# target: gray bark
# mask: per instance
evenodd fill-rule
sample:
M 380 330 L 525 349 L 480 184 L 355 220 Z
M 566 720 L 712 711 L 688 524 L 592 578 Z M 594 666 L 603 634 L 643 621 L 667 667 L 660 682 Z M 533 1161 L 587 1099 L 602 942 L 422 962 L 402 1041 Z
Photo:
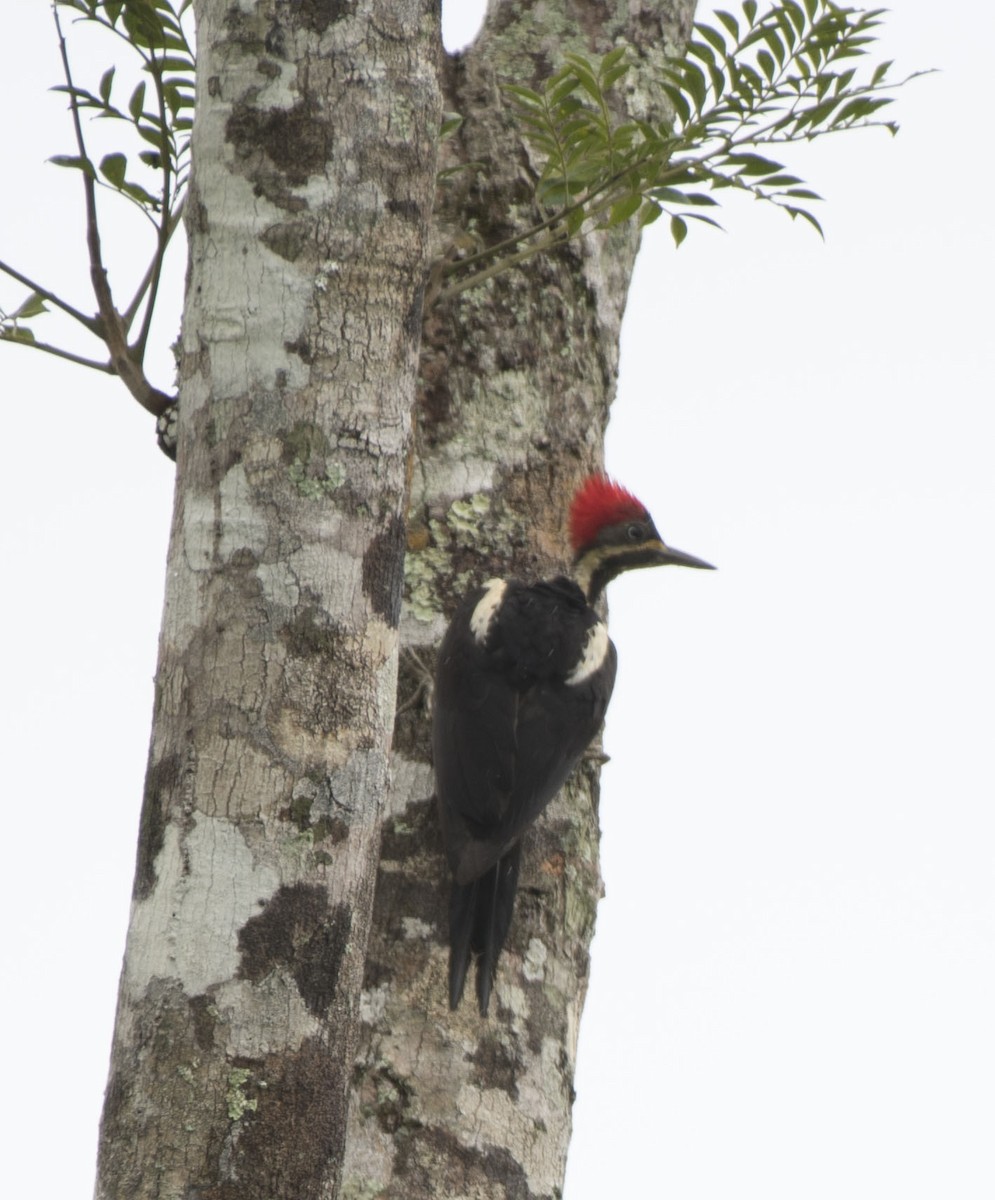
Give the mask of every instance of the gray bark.
M 351 1197 L 553 1197 L 561 1194 L 568 1145 L 578 1029 L 588 978 L 588 952 L 602 886 L 598 858 L 598 750 L 592 753 L 526 840 L 522 876 L 509 943 L 499 966 L 491 1017 L 483 1020 L 469 998 L 455 1015 L 448 1011 L 445 979 L 448 882 L 433 805 L 427 678 L 446 618 L 467 588 L 496 574 L 533 578 L 560 572 L 569 562 L 564 509 L 576 483 L 602 463 L 603 434 L 616 383 L 620 326 L 639 237 L 630 227 L 596 235 L 436 308 L 426 316 L 416 436 L 417 463 L 412 487 L 392 791 L 385 829 L 363 999 L 362 1043 L 351 1105 L 343 1195 Z M 487 169 L 442 190 L 438 204 L 438 240 L 465 230 L 487 245 L 537 218 L 530 201 L 532 168 L 499 101 L 500 81 L 539 82 L 567 49 L 602 54 L 623 39 L 634 45 L 644 68 L 634 74 L 628 105 L 643 115 L 660 115 L 647 77 L 662 53 L 676 53 L 690 32 L 693 4 L 493 4 L 482 37 L 447 71 L 445 106 L 467 117 L 455 153 L 465 161 L 483 160 Z
M 97 1195 L 105 1198 L 329 1197 L 336 1190 L 394 712 L 406 473 L 440 114 L 437 18 L 427 0 L 360 0 L 347 4 L 222 3 L 198 4 L 198 109 L 189 215 L 191 265 L 182 341 L 180 449 L 152 738 L 132 911 L 101 1135 Z
M 617 374 L 619 327 L 639 237 L 629 229 L 600 234 L 428 311 L 422 330 L 421 290 L 430 257 L 468 234 L 490 244 L 533 220 L 530 164 L 500 102 L 499 81 L 540 81 L 567 48 L 600 53 L 627 39 L 647 69 L 688 35 L 692 0 L 494 4 L 480 42 L 440 68 L 438 27 L 431 0 L 198 3 L 199 101 L 189 219 L 191 271 L 183 338 L 180 454 L 155 713 L 132 914 L 101 1139 L 97 1196 L 139 1198 L 554 1196 L 562 1191 L 577 1036 L 600 881 L 597 848 L 597 753 L 592 754 L 529 838 L 516 916 L 487 1022 L 467 1003 L 454 1015 L 445 1006 L 446 875 L 432 805 L 427 682 L 444 620 L 466 587 L 493 574 L 546 575 L 565 565 L 564 509 L 575 482 L 601 462 L 602 437 Z M 488 165 L 441 191 L 431 215 L 440 96 L 468 119 L 450 153 Z M 634 73 L 630 106 L 652 115 L 647 71 Z

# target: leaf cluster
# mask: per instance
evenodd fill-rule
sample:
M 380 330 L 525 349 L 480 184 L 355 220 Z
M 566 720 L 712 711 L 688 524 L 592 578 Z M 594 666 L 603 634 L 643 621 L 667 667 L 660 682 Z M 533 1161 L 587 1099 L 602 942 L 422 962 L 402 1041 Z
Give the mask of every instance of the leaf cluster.
M 188 178 L 196 59 L 183 21 L 192 0 L 56 0 L 54 14 L 65 81 L 53 90 L 67 95 L 76 145 L 75 153 L 52 156 L 53 164 L 78 172 L 82 183 L 90 280 L 97 306 L 96 316 L 83 311 L 8 263 L 0 260 L 0 272 L 32 290 L 13 312 L 0 311 L 0 340 L 15 342 L 121 378 L 138 402 L 158 417 L 174 402 L 149 383 L 143 365 L 165 254 L 180 220 Z M 108 189 L 136 206 L 155 228 L 154 247 L 140 283 L 127 306 L 118 307 L 102 257 L 100 224 L 96 200 L 98 187 Z M 140 61 L 142 78 L 125 98 L 116 84 L 116 65 L 107 66 L 93 90 L 75 83 L 60 16 L 64 11 L 121 39 Z M 38 340 L 28 322 L 57 307 L 101 343 L 108 354 L 104 359 L 85 357 L 63 347 Z M 87 149 L 82 116 L 117 122 L 128 138 L 96 164 Z M 126 152 L 138 140 L 137 162 L 157 176 L 155 184 L 144 174 L 136 178 Z
M 445 273 L 456 278 L 442 294 L 452 294 L 495 274 L 499 263 L 512 264 L 591 228 L 606 228 L 634 219 L 644 226 L 666 214 L 677 246 L 686 238 L 689 220 L 718 225 L 706 211 L 719 205 L 715 193 L 730 188 L 774 204 L 823 232 L 808 204 L 821 198 L 781 162 L 779 147 L 850 129 L 880 126 L 897 133 L 897 126 L 878 115 L 893 101 L 886 78 L 892 63 L 884 62 L 860 70 L 875 40 L 883 11 L 841 7 L 830 0 L 777 0 L 761 13 L 757 0 L 743 0 L 739 16 L 719 9 L 712 24 L 697 23 L 682 60 L 666 60 L 654 82 L 671 112 L 655 125 L 627 114 L 622 85 L 635 60 L 623 46 L 598 59 L 568 53 L 561 67 L 538 88 L 506 84 L 510 109 L 537 168 L 536 197 L 543 218 L 521 236 L 448 265 Z
M 540 92 L 521 85 L 506 85 L 505 92 L 512 100 L 517 120 L 534 152 L 546 159 L 536 189 L 537 200 L 544 209 L 572 209 L 569 220 L 576 218 L 573 201 L 592 192 L 602 181 L 613 178 L 628 161 L 639 134 L 635 122 L 617 123 L 609 106 L 611 91 L 629 70 L 626 47 L 619 47 L 595 61 L 578 54 L 566 54 L 564 65 L 547 82 Z
M 50 310 L 42 295 L 33 290 L 17 309 L 8 313 L 0 308 L 0 338 L 32 344 L 36 341 L 33 331 L 25 322 Z
M 869 55 L 884 9 L 864 10 L 840 7 L 829 0 L 783 0 L 761 14 L 756 0 L 744 0 L 739 18 L 721 9 L 715 13 L 715 26 L 697 22 L 683 62 L 665 67 L 661 88 L 673 107 L 674 117 L 668 132 L 680 140 L 672 159 L 684 165 L 687 176 L 675 185 L 679 193 L 685 181 L 703 182 L 712 190 L 733 187 L 780 206 L 792 217 L 802 217 L 822 232 L 814 215 L 799 203 L 821 199 L 769 152 L 771 148 L 857 128 L 882 127 L 895 135 L 899 126 L 876 115 L 893 101 L 886 78 L 892 63 L 883 61 L 862 74 L 858 60 Z
M 850 129 L 880 126 L 897 133 L 897 126 L 880 114 L 893 100 L 887 76 L 892 63 L 866 64 L 884 9 L 845 8 L 829 0 L 773 0 L 761 13 L 758 0 L 743 0 L 738 15 L 718 9 L 712 23 L 697 23 L 682 60 L 667 59 L 651 80 L 670 114 L 654 123 L 634 118 L 625 107 L 625 80 L 637 61 L 623 45 L 598 58 L 573 53 L 542 85 L 507 84 L 504 92 L 535 167 L 538 218 L 528 229 L 482 250 L 466 238 L 434 266 L 428 295 L 433 298 L 454 295 L 592 228 L 609 228 L 634 220 L 645 226 L 667 214 L 676 245 L 685 239 L 691 219 L 715 226 L 716 193 L 729 188 L 774 204 L 822 231 L 808 205 L 820 197 L 782 163 L 780 147 Z M 121 38 L 141 59 L 143 79 L 124 98 L 116 88 L 116 67 L 108 66 L 93 89 L 75 84 L 60 27 L 65 83 L 57 89 L 69 96 L 78 153 L 53 157 L 55 164 L 82 172 L 87 213 L 87 239 L 99 315 L 90 318 L 6 263 L 0 270 L 32 290 L 16 311 L 0 314 L 0 339 L 20 342 L 123 377 L 137 399 L 158 416 L 171 401 L 146 381 L 141 367 L 164 256 L 181 214 L 188 176 L 194 97 L 195 54 L 183 20 L 192 0 L 56 0 L 55 12 L 66 11 Z M 116 309 L 102 264 L 94 192 L 99 184 L 138 206 L 156 229 L 156 248 L 141 285 L 125 310 Z M 36 341 L 27 322 L 52 308 L 61 308 L 106 344 L 111 357 L 102 363 Z M 159 176 L 157 186 L 134 174 L 123 145 L 94 164 L 87 152 L 80 117 L 83 112 L 127 126 L 142 145 L 136 159 Z M 461 115 L 445 113 L 439 133 L 443 140 L 459 133 Z M 486 164 L 465 162 L 440 172 L 440 179 Z M 140 308 L 145 310 L 137 337 L 128 336 Z
M 145 76 L 124 100 L 114 96 L 116 66 L 104 70 L 95 92 L 68 82 L 53 89 L 68 94 L 79 110 L 89 110 L 97 118 L 121 121 L 130 126 L 145 146 L 136 157 L 160 176 L 156 194 L 130 176 L 128 158 L 120 149 L 104 156 L 96 170 L 87 155 L 56 155 L 50 160 L 57 165 L 80 170 L 123 195 L 149 215 L 170 211 L 180 202 L 189 175 L 189 149 L 193 118 L 195 75 L 195 58 L 182 19 L 192 0 L 95 0 L 56 0 L 59 6 L 79 14 L 79 19 L 96 24 L 124 39 L 140 58 Z

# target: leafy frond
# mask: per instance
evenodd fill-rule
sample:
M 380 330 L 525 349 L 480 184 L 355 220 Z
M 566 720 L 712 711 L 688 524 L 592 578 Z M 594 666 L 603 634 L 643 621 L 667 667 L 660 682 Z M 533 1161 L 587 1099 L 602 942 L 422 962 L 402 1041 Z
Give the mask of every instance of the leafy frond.
M 689 220 L 718 225 L 699 209 L 717 204 L 714 194 L 730 188 L 775 205 L 823 232 L 808 205 L 821 198 L 781 161 L 784 146 L 856 128 L 881 127 L 894 134 L 898 126 L 882 112 L 894 101 L 886 76 L 892 63 L 867 63 L 884 10 L 843 8 L 829 0 L 778 0 L 761 12 L 757 0 L 743 0 L 739 13 L 717 10 L 713 24 L 697 23 L 683 59 L 666 61 L 656 82 L 670 109 L 670 118 L 655 125 L 627 117 L 616 88 L 633 63 L 624 46 L 597 59 L 571 53 L 539 89 L 509 83 L 504 90 L 537 172 L 535 195 L 543 218 L 521 236 L 446 265 L 446 275 L 458 277 L 445 291 L 459 291 L 495 273 L 498 260 L 512 264 L 593 227 L 607 228 L 633 219 L 644 226 L 666 214 L 677 246 L 687 237 Z
M 188 179 L 195 82 L 195 53 L 183 18 L 192 0 L 56 0 L 58 6 L 77 14 L 78 20 L 98 25 L 122 38 L 139 57 L 146 77 L 125 97 L 115 93 L 116 66 L 107 67 L 94 90 L 67 84 L 52 89 L 67 94 L 78 109 L 99 118 L 127 124 L 144 147 L 136 155 L 139 162 L 159 175 L 158 185 L 153 191 L 131 174 L 128 156 L 121 150 L 107 156 L 99 165 L 99 182 L 109 186 L 151 216 L 174 210 L 182 201 Z M 58 165 L 87 170 L 80 163 L 57 156 L 51 160 Z
M 91 284 L 97 303 L 97 316 L 84 313 L 2 260 L 0 272 L 32 290 L 27 299 L 13 312 L 0 312 L 0 341 L 19 343 L 108 373 L 119 374 L 137 400 L 156 416 L 171 404 L 171 398 L 154 388 L 144 375 L 143 362 L 165 254 L 180 220 L 188 181 L 194 94 L 195 63 L 190 18 L 185 19 L 192 0 L 55 0 L 54 12 L 65 81 L 53 89 L 67 96 L 75 142 L 74 153 L 53 155 L 49 161 L 58 167 L 79 172 L 83 190 Z M 155 232 L 149 264 L 128 306 L 117 306 L 103 262 L 96 197 L 98 186 L 110 190 L 137 207 L 147 217 Z M 124 95 L 114 65 L 106 66 L 93 87 L 80 86 L 73 77 L 67 43 L 60 18 L 65 13 L 119 37 L 141 63 L 142 79 Z M 28 322 L 57 307 L 103 343 L 109 357 L 100 362 L 38 340 Z M 118 123 L 124 135 L 113 149 L 95 163 L 87 148 L 83 116 Z

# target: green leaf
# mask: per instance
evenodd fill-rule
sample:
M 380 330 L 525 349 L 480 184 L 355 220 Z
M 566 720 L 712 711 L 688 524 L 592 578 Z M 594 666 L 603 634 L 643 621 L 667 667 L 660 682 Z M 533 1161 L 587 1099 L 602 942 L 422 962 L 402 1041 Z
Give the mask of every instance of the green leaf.
M 100 161 L 100 171 L 113 186 L 119 189 L 124 186 L 127 163 L 126 156 L 122 153 L 109 153 Z
M 439 134 L 440 140 L 444 140 L 451 136 L 459 129 L 463 122 L 463 118 L 461 114 L 454 112 L 445 112 L 443 116 Z
M 784 66 L 787 54 L 787 48 L 773 28 L 768 27 L 763 30 L 763 39 L 777 61 L 780 68 Z
M 843 97 L 831 97 L 831 98 L 801 112 L 798 116 L 795 128 L 796 132 L 808 127 L 814 128 L 824 122 L 842 102 Z
M 712 89 L 717 98 L 721 98 L 726 90 L 727 82 L 725 73 L 717 66 L 709 66 L 709 73 Z M 713 121 L 718 121 L 720 114 L 716 110 L 713 117 Z
M 676 188 L 665 186 L 652 189 L 652 198 L 656 201 L 667 204 L 676 205 L 682 205 L 688 203 L 687 194 Z
M 835 116 L 833 122 L 834 126 L 867 118 L 880 109 L 892 103 L 892 99 L 885 97 L 872 98 L 862 97 L 850 101 L 843 106 Z
M 772 15 L 777 27 L 784 39 L 786 48 L 793 52 L 797 44 L 798 36 L 795 27 L 782 9 L 775 9 Z
M 612 206 L 607 223 L 609 227 L 619 224 L 627 220 L 639 210 L 643 202 L 641 193 L 634 193 L 627 196 Z
M 800 4 L 794 2 L 794 0 L 782 0 L 782 7 L 788 16 L 795 28 L 799 36 L 803 35 L 806 25 L 806 14 Z
M 846 91 L 856 74 L 856 69 L 850 69 L 842 72 L 836 79 L 834 86 L 834 93 L 838 95 Z
M 159 150 L 164 153 L 168 153 L 167 140 L 161 128 L 147 125 L 138 125 L 137 128 L 141 137 Z
M 103 102 L 87 90 L 76 86 L 62 85 L 54 85 L 49 90 L 53 92 L 67 94 L 78 102 L 82 102 L 85 106 L 96 107 L 103 107 Z
M 747 176 L 763 176 L 772 174 L 781 170 L 782 164 L 753 153 L 740 153 L 725 156 L 725 161 L 731 165 L 737 173 Z
M 744 0 L 743 6 L 743 11 L 746 16 L 749 23 L 752 26 L 756 19 L 757 5 L 756 0 Z
M 0 336 L 6 340 L 17 341 L 28 343 L 34 343 L 36 340 L 32 331 L 26 326 L 7 327 L 0 328 Z
M 148 208 L 154 211 L 159 211 L 161 207 L 161 200 L 138 185 L 129 182 L 125 182 L 121 185 L 120 190 L 143 207 Z
M 772 82 L 775 74 L 775 63 L 771 54 L 765 50 L 758 51 L 757 59 L 762 71 L 768 82 Z
M 674 108 L 683 125 L 688 125 L 691 115 L 690 105 L 680 88 L 661 82 L 660 87 Z
M 154 68 L 151 64 L 147 69 L 155 73 L 161 74 L 165 72 L 170 72 L 185 75 L 192 77 L 195 71 L 195 63 L 191 58 L 181 55 L 165 55 L 155 60 Z
M 574 76 L 570 75 L 559 82 L 547 92 L 547 96 L 551 104 L 558 106 L 562 104 L 564 100 L 576 90 L 579 84 L 579 80 Z
M 563 56 L 580 84 L 596 102 L 601 96 L 601 91 L 592 65 L 589 60 L 578 54 L 568 53 Z
M 691 40 L 686 47 L 686 54 L 694 56 L 698 58 L 709 67 L 714 66 L 715 62 L 715 56 L 711 47 L 707 43 Z
M 92 163 L 87 159 L 79 156 L 61 155 L 54 155 L 47 160 L 57 166 L 66 168 L 79 170 L 86 174 L 91 178 L 95 178 L 95 174 Z
M 704 74 L 696 64 L 685 61 L 684 66 L 684 87 L 694 100 L 696 113 L 701 113 L 705 105 L 708 87 Z
M 736 41 L 738 43 L 740 36 L 738 23 L 732 14 L 723 10 L 716 10 L 714 15 L 722 24 Z
M 699 23 L 694 26 L 695 31 L 724 58 L 727 56 L 726 43 L 720 32 L 709 26 L 702 23 Z
M 45 301 L 39 293 L 33 291 L 11 316 L 12 320 L 29 319 L 48 311 Z
M 676 247 L 680 246 L 687 236 L 688 228 L 686 222 L 680 217 L 675 215 L 671 217 L 670 226 L 672 236 Z
M 112 65 L 102 76 L 98 88 L 99 93 L 105 104 L 109 103 L 116 68 Z
M 657 204 L 653 199 L 646 199 L 639 214 L 638 226 L 644 227 L 656 221 L 664 211 L 661 205 Z
M 691 212 L 685 212 L 683 216 L 708 225 L 721 231 L 724 231 L 722 225 L 714 219 L 703 214 Z
M 803 209 L 785 205 L 785 209 L 793 219 L 800 217 L 813 226 L 823 240 L 825 240 L 824 232 L 818 220 L 809 212 Z
M 875 87 L 881 83 L 890 68 L 893 64 L 893 59 L 882 63 L 877 66 L 872 74 L 870 87 Z
M 601 63 L 601 67 L 602 73 L 610 70 L 625 61 L 628 53 L 628 47 L 623 45 L 612 50 L 605 54 Z
M 511 94 L 518 102 L 528 107 L 543 109 L 543 100 L 541 96 L 533 90 L 521 85 L 507 84 L 503 84 L 503 90 Z
M 566 225 L 569 236 L 574 236 L 580 229 L 586 218 L 586 214 L 583 208 L 577 208 L 570 211 L 566 217 Z
M 136 122 L 142 117 L 146 87 L 145 82 L 141 81 L 136 87 L 128 103 L 128 107 L 132 117 Z

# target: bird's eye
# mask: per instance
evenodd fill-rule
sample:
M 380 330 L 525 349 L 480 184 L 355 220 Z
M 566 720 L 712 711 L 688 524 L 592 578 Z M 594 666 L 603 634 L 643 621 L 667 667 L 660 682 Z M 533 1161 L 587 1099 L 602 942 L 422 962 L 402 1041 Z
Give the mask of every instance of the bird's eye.
M 629 526 L 627 530 L 627 536 L 630 541 L 634 542 L 642 540 L 644 535 L 643 527 L 639 524 L 634 523 Z

